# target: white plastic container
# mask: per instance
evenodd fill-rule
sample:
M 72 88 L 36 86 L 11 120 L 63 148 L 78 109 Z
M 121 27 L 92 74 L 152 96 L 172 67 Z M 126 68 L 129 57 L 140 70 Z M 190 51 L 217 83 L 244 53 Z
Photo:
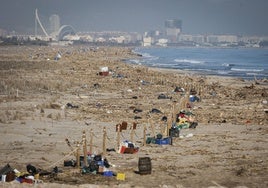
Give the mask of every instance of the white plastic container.
M 1 180 L 2 182 L 6 182 L 6 175 L 2 175 Z

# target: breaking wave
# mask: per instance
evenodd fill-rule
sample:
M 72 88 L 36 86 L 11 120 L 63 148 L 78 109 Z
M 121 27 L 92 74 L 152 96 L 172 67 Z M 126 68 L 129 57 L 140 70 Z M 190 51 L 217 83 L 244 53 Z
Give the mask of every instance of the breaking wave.
M 263 69 L 250 69 L 236 68 L 231 68 L 232 71 L 243 72 L 261 72 L 265 70 Z
M 236 65 L 235 64 L 223 63 L 222 66 L 228 67 L 232 67 Z
M 129 59 L 128 62 L 135 64 L 139 64 L 140 66 L 141 62 L 139 59 Z
M 203 64 L 204 62 L 205 61 L 201 61 L 189 59 L 175 59 L 174 61 L 178 63 L 183 63 L 198 64 Z

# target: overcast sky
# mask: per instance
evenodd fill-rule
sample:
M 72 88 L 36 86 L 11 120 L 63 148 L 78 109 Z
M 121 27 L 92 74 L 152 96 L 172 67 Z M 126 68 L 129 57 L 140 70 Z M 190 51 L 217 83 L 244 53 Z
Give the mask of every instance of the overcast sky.
M 37 8 L 41 21 L 45 24 L 48 20 L 50 15 L 57 14 L 60 16 L 62 25 L 72 25 L 76 31 L 129 31 L 142 33 L 146 31 L 155 30 L 164 30 L 164 21 L 168 19 L 181 19 L 183 22 L 183 33 L 196 34 L 231 34 L 254 35 L 268 35 L 268 0 L 0 0 L 0 28 L 11 31 L 34 33 L 35 8 Z

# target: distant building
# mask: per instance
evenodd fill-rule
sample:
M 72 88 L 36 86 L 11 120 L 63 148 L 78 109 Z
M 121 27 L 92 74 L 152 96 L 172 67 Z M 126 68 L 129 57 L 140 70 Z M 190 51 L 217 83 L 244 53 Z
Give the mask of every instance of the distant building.
M 202 35 L 194 35 L 193 38 L 193 42 L 198 43 L 196 44 L 201 44 L 205 42 L 205 37 Z
M 169 19 L 171 20 L 166 20 L 165 23 L 166 36 L 168 37 L 171 42 L 173 42 L 177 41 L 179 35 L 182 31 L 182 21 L 178 19 Z
M 3 29 L 0 28 L 0 36 L 6 36 L 7 35 L 7 31 Z
M 156 44 L 158 46 L 166 47 L 168 42 L 168 41 L 169 40 L 165 39 L 162 38 L 161 40 L 160 38 Z
M 182 29 L 182 21 L 178 19 L 169 19 L 171 20 L 166 20 L 165 23 L 165 27 L 168 28 L 177 28 Z
M 143 40 L 143 46 L 151 46 L 153 42 L 152 37 L 144 37 Z
M 181 36 L 180 34 L 179 40 L 182 41 L 187 41 L 187 42 L 191 41 L 192 43 L 193 39 L 193 35 L 187 34 L 182 34 Z
M 208 35 L 207 38 L 207 42 L 210 43 L 237 43 L 238 41 L 238 37 L 235 35 Z
M 111 42 L 120 44 L 125 43 L 125 41 L 128 39 L 124 36 L 119 36 L 117 37 L 110 37 L 108 40 Z

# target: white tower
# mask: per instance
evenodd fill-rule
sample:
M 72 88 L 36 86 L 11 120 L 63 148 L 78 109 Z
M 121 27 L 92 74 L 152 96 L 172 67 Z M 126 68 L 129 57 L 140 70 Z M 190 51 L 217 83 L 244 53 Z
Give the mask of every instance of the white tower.
M 51 33 L 55 33 L 59 30 L 60 26 L 60 17 L 58 15 L 54 14 L 50 16 L 49 19 L 50 25 L 50 29 Z

